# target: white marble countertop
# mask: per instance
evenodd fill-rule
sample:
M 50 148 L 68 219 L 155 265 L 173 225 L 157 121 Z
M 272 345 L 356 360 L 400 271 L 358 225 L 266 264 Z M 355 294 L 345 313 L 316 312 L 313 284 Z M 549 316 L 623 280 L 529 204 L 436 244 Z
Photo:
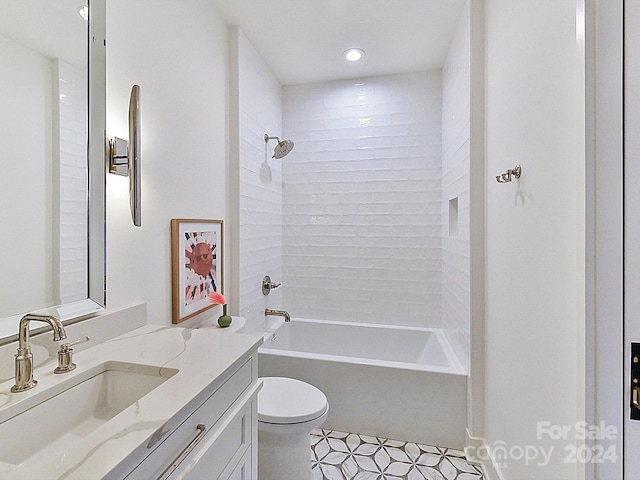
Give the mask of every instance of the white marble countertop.
M 69 479 L 84 480 L 101 478 L 134 452 L 143 450 L 153 435 L 161 439 L 176 426 L 174 417 L 193 409 L 221 385 L 223 381 L 249 358 L 262 342 L 262 336 L 240 334 L 224 334 L 218 329 L 187 329 L 176 327 L 145 326 L 76 354 L 73 358 L 78 367 L 72 372 L 62 375 L 53 374 L 54 362 L 45 363 L 34 370 L 34 377 L 39 384 L 31 390 L 16 394 L 10 392 L 13 381 L 0 382 L 0 423 L 12 417 L 16 411 L 39 403 L 43 392 L 62 388 L 61 384 L 107 361 L 131 362 L 164 369 L 176 369 L 179 371 L 133 405 L 76 442 L 72 442 L 53 455 L 17 466 L 0 462 L 0 479 Z M 24 425 L 29 435 L 38 436 L 38 426 Z M 8 438 L 1 438 L 2 444 L 16 440 Z M 29 443 L 25 442 L 22 447 L 29 449 Z

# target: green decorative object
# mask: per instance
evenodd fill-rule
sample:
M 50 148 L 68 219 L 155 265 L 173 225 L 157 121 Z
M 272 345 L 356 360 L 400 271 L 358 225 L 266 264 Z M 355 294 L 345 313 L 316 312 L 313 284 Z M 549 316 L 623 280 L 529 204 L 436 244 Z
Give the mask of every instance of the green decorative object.
M 224 328 L 229 327 L 229 326 L 232 322 L 232 317 L 228 315 L 227 314 L 227 305 L 223 303 L 223 315 L 218 318 L 218 323 L 220 327 Z

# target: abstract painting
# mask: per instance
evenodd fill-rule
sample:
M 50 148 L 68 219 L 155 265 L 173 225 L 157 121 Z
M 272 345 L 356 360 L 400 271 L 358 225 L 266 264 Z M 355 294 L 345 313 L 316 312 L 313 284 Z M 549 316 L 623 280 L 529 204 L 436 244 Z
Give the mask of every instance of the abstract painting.
M 212 292 L 222 293 L 222 262 L 223 224 L 222 220 L 184 219 L 171 219 L 172 254 L 172 283 L 173 323 L 178 324 L 214 306 L 209 301 L 208 295 Z

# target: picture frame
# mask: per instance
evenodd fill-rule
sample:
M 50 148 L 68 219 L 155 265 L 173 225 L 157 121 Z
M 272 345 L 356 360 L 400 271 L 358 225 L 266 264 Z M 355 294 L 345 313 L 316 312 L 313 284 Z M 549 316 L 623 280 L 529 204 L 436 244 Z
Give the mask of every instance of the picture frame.
M 223 293 L 223 221 L 206 219 L 171 219 L 172 289 L 172 324 L 178 324 L 215 306 L 210 303 L 208 296 L 213 291 Z

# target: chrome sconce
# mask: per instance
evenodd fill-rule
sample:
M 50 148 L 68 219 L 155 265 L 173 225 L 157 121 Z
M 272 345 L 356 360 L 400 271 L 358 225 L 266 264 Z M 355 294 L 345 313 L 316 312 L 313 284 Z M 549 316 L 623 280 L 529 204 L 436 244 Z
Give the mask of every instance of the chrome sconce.
M 108 144 L 109 173 L 129 177 L 129 187 L 130 207 L 133 224 L 138 227 L 141 226 L 141 183 L 140 160 L 140 87 L 137 85 L 133 85 L 130 96 L 128 121 L 129 129 L 129 141 L 116 137 L 109 139 Z

